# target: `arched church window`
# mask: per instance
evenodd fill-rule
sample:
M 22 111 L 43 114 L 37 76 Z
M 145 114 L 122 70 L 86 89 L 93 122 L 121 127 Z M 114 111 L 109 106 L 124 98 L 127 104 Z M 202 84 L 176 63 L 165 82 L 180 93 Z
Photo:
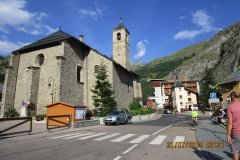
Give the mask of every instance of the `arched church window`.
M 121 33 L 117 33 L 117 40 L 121 40 Z
M 40 66 L 42 66 L 42 65 L 44 62 L 45 58 L 43 54 L 38 54 L 35 59 L 35 64 L 36 64 Z

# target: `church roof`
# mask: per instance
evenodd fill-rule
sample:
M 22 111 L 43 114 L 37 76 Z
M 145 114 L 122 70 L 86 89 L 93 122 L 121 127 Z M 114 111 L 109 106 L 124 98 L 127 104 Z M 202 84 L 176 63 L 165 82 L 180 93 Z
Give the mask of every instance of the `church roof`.
M 124 23 L 121 21 L 120 21 L 117 26 L 117 27 L 114 28 L 116 29 L 114 30 L 119 29 L 125 28 Z
M 13 51 L 13 53 L 19 52 L 20 53 L 33 49 L 43 46 L 53 44 L 57 42 L 58 43 L 60 41 L 68 39 L 76 39 L 76 38 L 66 33 L 61 30 L 58 30 L 58 31 L 51 34 L 37 41 L 23 47 L 17 50 Z M 81 42 L 83 44 L 80 40 L 79 42 Z
M 114 30 L 125 29 L 129 35 L 129 33 L 130 33 L 125 26 L 122 20 L 120 20 L 118 24 L 114 29 Z

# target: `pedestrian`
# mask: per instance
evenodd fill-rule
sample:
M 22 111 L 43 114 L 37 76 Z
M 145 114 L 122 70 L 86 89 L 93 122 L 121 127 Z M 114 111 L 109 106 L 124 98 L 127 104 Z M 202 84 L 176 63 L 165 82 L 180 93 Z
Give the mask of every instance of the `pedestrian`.
M 231 145 L 233 156 L 233 160 L 239 160 L 240 142 L 240 104 L 239 95 L 236 91 L 232 91 L 230 94 L 230 96 L 232 104 L 228 107 L 227 112 L 228 119 L 227 130 L 227 142 Z

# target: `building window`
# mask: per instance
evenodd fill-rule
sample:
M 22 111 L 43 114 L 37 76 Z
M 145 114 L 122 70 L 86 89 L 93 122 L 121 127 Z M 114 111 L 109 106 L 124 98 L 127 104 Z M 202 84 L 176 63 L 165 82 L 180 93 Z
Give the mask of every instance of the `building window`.
M 82 67 L 81 66 L 77 66 L 77 82 L 82 82 L 82 77 L 83 79 L 82 74 Z
M 180 102 L 180 106 L 183 106 L 183 102 Z
M 181 88 L 179 88 L 179 91 L 181 91 Z
M 42 65 L 44 62 L 44 55 L 42 54 L 40 54 L 36 56 L 35 60 L 35 64 L 39 65 L 37 66 L 42 66 Z
M 94 73 L 97 73 L 99 68 L 99 65 L 95 65 L 94 68 Z
M 182 99 L 182 95 L 180 95 L 179 98 Z
M 191 94 L 192 93 L 188 91 L 187 95 L 188 94 L 189 97 Z
M 188 98 L 188 102 L 191 102 L 192 101 L 191 98 Z
M 121 33 L 117 33 L 117 40 L 121 40 Z

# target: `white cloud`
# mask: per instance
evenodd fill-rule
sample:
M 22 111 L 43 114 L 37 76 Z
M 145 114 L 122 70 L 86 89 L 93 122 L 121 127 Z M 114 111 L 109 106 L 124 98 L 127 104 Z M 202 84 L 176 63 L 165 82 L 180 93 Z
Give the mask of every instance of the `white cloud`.
M 89 17 L 95 19 L 93 20 L 98 20 L 98 19 L 103 17 L 103 9 L 99 7 L 98 3 L 95 1 L 94 4 L 94 9 L 81 9 L 79 10 L 80 16 L 82 19 L 87 18 Z
M 46 25 L 42 22 L 42 18 L 47 17 L 47 14 L 43 12 L 30 12 L 24 8 L 27 4 L 27 0 L 1 0 L 0 3 L 0 31 L 5 33 L 9 33 L 11 29 L 15 29 L 19 31 L 22 31 L 29 34 L 36 35 L 43 34 L 47 34 L 51 32 L 56 30 L 50 27 L 51 26 Z
M 175 40 L 192 39 L 201 34 L 207 33 L 215 31 L 219 31 L 220 29 L 213 26 L 212 21 L 213 21 L 213 17 L 209 16 L 206 12 L 207 11 L 201 10 L 197 10 L 192 16 L 192 21 L 198 28 L 199 29 L 191 30 L 183 30 L 177 33 L 174 37 Z
M 185 39 L 192 39 L 198 35 L 201 34 L 201 31 L 195 30 L 190 31 L 188 30 L 183 30 L 179 32 L 174 36 L 174 39 L 180 40 Z
M 9 54 L 13 51 L 19 48 L 29 44 L 30 43 L 25 43 L 19 42 L 19 41 L 15 43 L 7 40 L 6 39 L 2 39 L 1 41 L 0 39 L 0 53 L 1 55 L 5 55 Z
M 92 10 L 80 9 L 79 11 L 81 18 L 91 17 L 95 19 L 99 18 L 98 17 L 98 15 L 96 11 Z
M 180 20 L 186 19 L 188 17 L 186 16 L 180 16 L 179 19 Z
M 137 50 L 137 52 L 134 56 L 135 59 L 143 57 L 146 53 L 146 45 L 148 44 L 148 40 L 141 40 L 143 41 L 139 41 L 136 46 Z

